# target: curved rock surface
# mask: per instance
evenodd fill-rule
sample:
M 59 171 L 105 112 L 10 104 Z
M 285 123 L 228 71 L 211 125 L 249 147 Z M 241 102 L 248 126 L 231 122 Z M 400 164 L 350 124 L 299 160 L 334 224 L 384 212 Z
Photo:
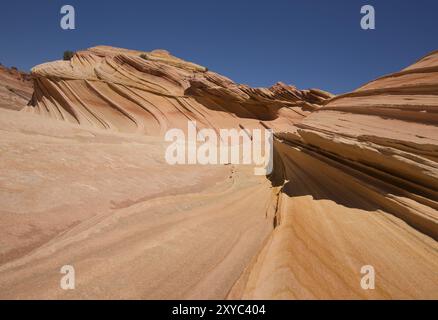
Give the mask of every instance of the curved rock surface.
M 187 120 L 197 121 L 199 127 L 228 128 L 254 126 L 260 120 L 265 120 L 275 127 L 288 127 L 319 107 L 331 94 L 318 90 L 299 91 L 294 87 L 279 83 L 271 88 L 253 88 L 235 83 L 229 79 L 216 73 L 209 71 L 204 67 L 177 58 L 162 50 L 146 52 L 99 46 L 75 54 L 71 61 L 60 61 L 43 64 L 33 68 L 32 73 L 35 79 L 35 92 L 30 105 L 25 110 L 74 123 L 124 132 L 133 132 L 157 135 L 171 128 L 187 128 Z
M 15 110 L 19 110 L 23 108 L 27 103 L 32 95 L 33 90 L 32 85 L 32 81 L 31 76 L 23 72 L 19 71 L 15 68 L 7 68 L 0 64 L 0 108 Z
M 231 296 L 249 298 L 299 298 L 402 299 L 421 298 L 436 299 L 438 295 L 438 144 L 438 52 L 434 52 L 400 72 L 377 79 L 348 94 L 338 96 L 294 126 L 293 130 L 277 133 L 275 174 L 272 178 L 274 185 L 280 186 L 276 228 L 265 247 L 235 288 Z M 372 265 L 376 273 L 376 290 L 363 290 L 357 281 L 362 267 Z
M 280 83 L 270 88 L 253 88 L 236 83 L 199 65 L 179 59 L 162 50 L 147 52 L 100 46 L 76 53 L 71 61 L 58 61 L 36 66 L 32 72 L 35 88 L 31 101 L 23 112 L 0 110 L 1 139 L 0 186 L 0 298 L 104 298 L 220 299 L 224 298 L 267 299 L 383 299 L 438 298 L 437 192 L 438 154 L 436 111 L 438 98 L 438 53 L 432 53 L 401 72 L 372 81 L 354 92 L 336 97 L 318 89 L 302 90 Z M 169 166 L 164 160 L 163 132 L 171 128 L 187 128 L 187 120 L 196 120 L 200 128 L 272 128 L 275 132 L 274 173 L 267 178 L 254 175 L 251 167 L 236 165 L 201 166 Z M 72 264 L 76 271 L 76 290 L 64 291 L 59 286 L 61 266 Z M 361 288 L 362 266 L 372 266 L 376 272 L 375 290 Z

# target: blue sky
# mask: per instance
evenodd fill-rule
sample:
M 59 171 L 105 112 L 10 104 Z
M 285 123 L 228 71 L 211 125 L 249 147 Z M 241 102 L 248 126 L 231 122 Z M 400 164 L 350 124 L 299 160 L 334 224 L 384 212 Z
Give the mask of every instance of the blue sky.
M 37 64 L 61 58 L 63 51 L 81 49 L 100 44 L 117 46 L 148 51 L 159 48 L 167 49 L 176 56 L 201 64 L 238 82 L 256 86 L 270 86 L 279 80 L 303 89 L 314 87 L 338 93 L 347 92 L 376 77 L 399 70 L 431 51 L 438 49 L 438 0 L 362 0 L 264 0 L 177 0 L 171 1 L 125 0 L 121 1 L 87 0 L 15 0 L 2 2 L 0 24 L 1 36 L 0 63 L 26 70 Z M 63 4 L 72 4 L 76 10 L 76 30 L 64 31 L 58 26 L 61 18 L 60 9 Z M 365 31 L 360 28 L 360 7 L 366 4 L 374 5 L 376 12 L 376 30 Z

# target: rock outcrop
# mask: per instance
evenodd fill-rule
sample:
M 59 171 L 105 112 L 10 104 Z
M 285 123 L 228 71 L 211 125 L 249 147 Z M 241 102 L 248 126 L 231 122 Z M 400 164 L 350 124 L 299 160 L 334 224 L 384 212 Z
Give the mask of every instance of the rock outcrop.
M 35 83 L 35 92 L 27 111 L 45 115 L 49 117 L 83 125 L 125 132 L 133 132 L 157 135 L 170 128 L 185 128 L 188 120 L 197 121 L 199 127 L 228 128 L 252 126 L 261 120 L 267 121 L 269 125 L 286 128 L 318 108 L 331 94 L 315 89 L 301 91 L 292 86 L 288 86 L 280 83 L 270 88 L 251 88 L 245 85 L 240 85 L 223 76 L 208 70 L 204 67 L 177 58 L 162 50 L 145 52 L 101 46 L 75 53 L 71 61 L 57 61 L 36 66 L 32 71 Z
M 35 91 L 24 112 L 0 110 L 1 139 L 0 224 L 0 298 L 88 298 L 220 299 L 225 298 L 266 299 L 385 299 L 438 298 L 438 132 L 437 128 L 438 88 L 438 52 L 432 53 L 400 72 L 375 80 L 350 93 L 336 97 L 319 89 L 302 90 L 280 83 L 268 88 L 254 88 L 236 83 L 204 67 L 175 57 L 165 50 L 146 52 L 99 46 L 75 53 L 71 61 L 58 61 L 39 65 L 32 70 Z M 171 166 L 165 162 L 163 134 L 169 128 L 186 128 L 188 120 L 197 121 L 199 128 L 271 128 L 275 131 L 273 173 L 268 177 L 254 176 L 252 169 L 242 165 L 192 166 Z M 66 291 L 59 288 L 59 269 L 66 264 L 76 267 L 76 290 Z M 375 289 L 364 290 L 361 278 L 371 269 L 375 272 Z
M 31 98 L 33 90 L 32 85 L 32 80 L 30 75 L 24 72 L 22 72 L 13 67 L 14 68 L 7 68 L 0 64 L 0 108 L 4 108 L 14 110 L 19 110 L 23 108 Z
M 275 229 L 267 244 L 233 291 L 231 297 L 300 299 L 309 298 L 351 298 L 396 299 L 423 298 L 436 299 L 438 295 L 438 165 L 438 52 L 433 52 L 402 71 L 373 81 L 350 93 L 336 97 L 286 132 L 277 132 L 275 173 L 271 178 L 274 184 L 280 186 Z M 376 274 L 376 290 L 363 290 L 358 281 L 363 266 L 372 266 Z
M 345 166 L 355 177 L 357 172 L 379 183 L 373 191 L 377 194 L 372 198 L 388 211 L 392 211 L 409 224 L 438 240 L 438 165 L 438 51 L 425 57 L 413 65 L 400 72 L 386 76 L 371 82 L 351 93 L 339 96 L 333 99 L 323 108 L 314 113 L 297 125 L 296 134 L 279 134 L 288 142 L 303 148 L 307 152 L 313 152 Z

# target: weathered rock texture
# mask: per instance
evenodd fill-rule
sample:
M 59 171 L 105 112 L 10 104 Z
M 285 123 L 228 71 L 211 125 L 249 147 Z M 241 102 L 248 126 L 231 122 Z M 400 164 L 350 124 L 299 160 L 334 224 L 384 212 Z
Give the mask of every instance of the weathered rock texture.
M 32 71 L 35 81 L 35 91 L 31 104 L 26 110 L 58 119 L 87 126 L 154 135 L 160 134 L 170 128 L 187 128 L 187 120 L 197 121 L 199 127 L 218 128 L 230 128 L 253 125 L 261 120 L 266 121 L 274 126 L 288 127 L 319 107 L 331 94 L 318 90 L 301 91 L 292 86 L 288 86 L 280 83 L 268 89 L 262 88 L 255 89 L 244 85 L 239 85 L 227 78 L 198 65 L 174 57 L 164 50 L 158 50 L 148 53 L 137 51 L 100 46 L 76 53 L 71 61 L 59 61 L 36 66 Z
M 23 72 L 19 71 L 15 68 L 6 68 L 0 64 L 0 108 L 3 108 L 15 110 L 19 110 L 23 108 L 27 103 L 32 95 L 33 90 L 32 85 L 32 81 L 31 76 Z
M 367 84 L 355 91 L 332 99 L 327 105 L 311 114 L 291 130 L 277 134 L 275 176 L 271 177 L 274 183 L 280 186 L 276 228 L 266 246 L 234 292 L 239 292 L 238 297 L 257 298 L 438 298 L 438 172 L 438 52 L 434 52 L 400 72 L 383 77 Z M 365 291 L 359 285 L 360 269 L 366 265 L 372 265 L 376 272 L 376 289 Z
M 0 298 L 208 298 L 277 298 L 286 299 L 327 298 L 380 299 L 403 298 L 438 298 L 437 192 L 438 180 L 438 138 L 436 112 L 438 97 L 438 53 L 433 53 L 401 72 L 374 81 L 349 94 L 335 97 L 321 90 L 301 90 L 279 83 L 270 88 L 253 88 L 238 84 L 201 66 L 177 58 L 162 50 L 145 52 L 100 46 L 79 52 L 69 61 L 59 61 L 36 66 L 32 72 L 35 88 L 31 103 L 20 113 L 1 109 L 0 168 Z M 170 166 L 164 160 L 165 146 L 162 135 L 169 128 L 187 128 L 187 120 L 195 120 L 200 128 L 273 128 L 276 134 L 274 172 L 269 178 L 254 176 L 251 167 L 236 165 L 202 166 Z M 73 265 L 76 270 L 76 290 L 65 291 L 59 287 L 62 265 Z M 375 290 L 361 289 L 361 267 L 372 265 L 376 273 Z

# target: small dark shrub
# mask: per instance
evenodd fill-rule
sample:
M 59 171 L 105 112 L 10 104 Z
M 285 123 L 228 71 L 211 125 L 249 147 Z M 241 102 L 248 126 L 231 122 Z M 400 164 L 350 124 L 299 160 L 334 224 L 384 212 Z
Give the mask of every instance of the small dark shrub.
M 65 51 L 63 55 L 63 60 L 67 61 L 71 60 L 75 53 L 72 51 Z

